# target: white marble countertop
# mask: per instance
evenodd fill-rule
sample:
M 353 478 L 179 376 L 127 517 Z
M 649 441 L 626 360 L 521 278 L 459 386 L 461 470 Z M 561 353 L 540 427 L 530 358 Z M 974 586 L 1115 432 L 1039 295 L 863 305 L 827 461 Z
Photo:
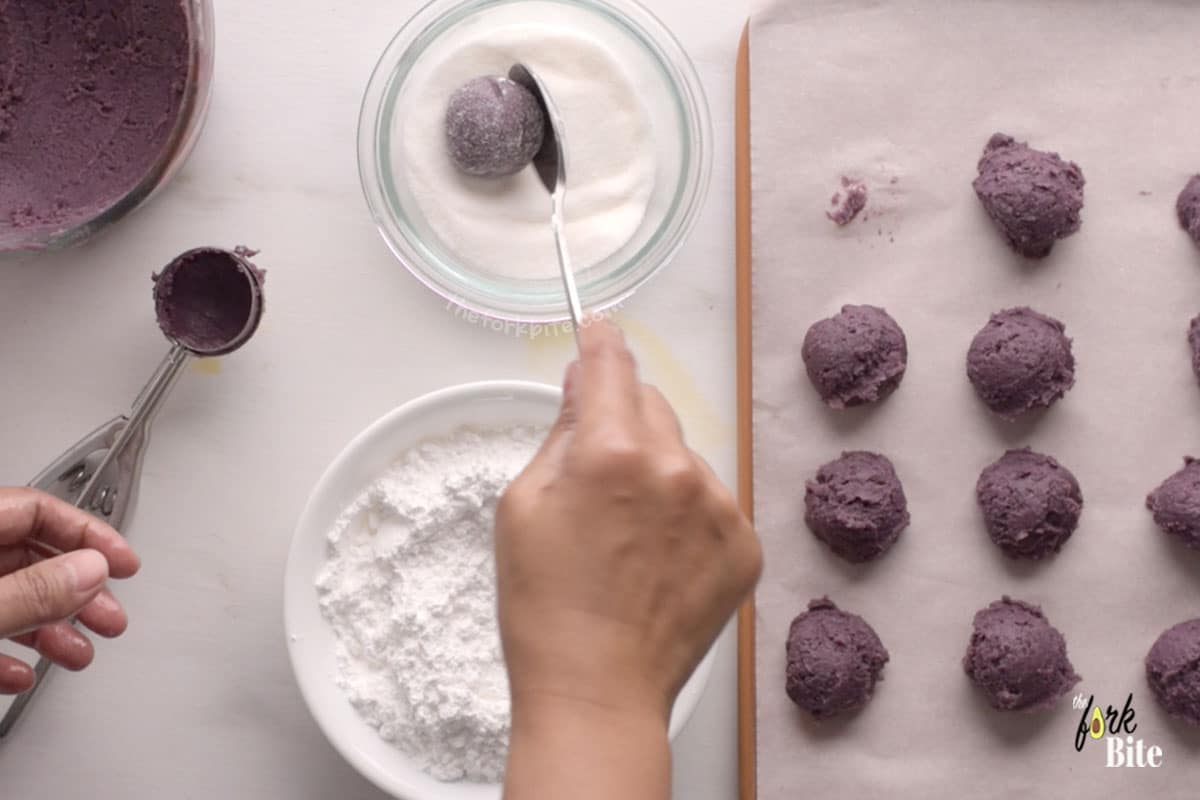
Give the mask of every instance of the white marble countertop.
M 381 798 L 326 742 L 302 704 L 286 657 L 281 611 L 283 566 L 293 525 L 319 473 L 354 433 L 401 402 L 446 385 L 488 378 L 523 378 L 557 383 L 569 352 L 569 339 L 550 344 L 504 336 L 457 318 L 394 261 L 371 225 L 358 184 L 354 139 L 360 98 L 375 60 L 391 36 L 418 6 L 417 0 L 216 0 L 218 39 L 215 94 L 207 129 L 184 173 L 148 207 L 84 249 L 0 266 L 0 484 L 23 484 L 72 441 L 126 407 L 167 348 L 153 322 L 149 274 L 190 246 L 247 244 L 264 250 L 259 262 L 269 270 L 267 319 L 252 344 L 217 365 L 193 365 L 156 423 L 138 508 L 126 531 L 145 559 L 141 576 L 119 589 L 133 620 L 124 639 L 99 645 L 96 664 L 82 675 L 56 673 L 9 742 L 0 747 L 0 793 L 10 798 Z M 746 9 L 720 0 L 649 0 L 690 51 L 707 86 L 714 119 L 716 164 L 711 195 L 696 233 L 678 260 L 625 306 L 620 318 L 640 356 L 644 373 L 676 403 L 693 443 L 731 484 L 734 477 L 732 96 L 735 52 Z M 706 697 L 676 746 L 676 798 L 707 800 L 736 796 L 734 639 L 726 635 Z

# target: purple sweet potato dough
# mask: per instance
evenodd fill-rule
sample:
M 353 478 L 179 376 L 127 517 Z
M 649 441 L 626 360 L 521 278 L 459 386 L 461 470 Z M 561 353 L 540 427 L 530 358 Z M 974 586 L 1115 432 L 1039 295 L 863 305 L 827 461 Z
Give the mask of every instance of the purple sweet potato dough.
M 1149 686 L 1157 701 L 1168 714 L 1195 724 L 1200 724 L 1200 619 L 1193 619 L 1173 626 L 1160 635 L 1151 648 L 1145 660 L 1146 675 Z
M 1192 319 L 1189 326 L 1188 339 L 1192 352 L 1192 362 L 1193 370 L 1200 382 L 1200 316 L 1197 317 Z
M 1064 160 L 1056 153 L 1035 150 L 1005 134 L 997 133 L 990 138 L 978 163 L 978 176 L 973 183 L 974 189 L 989 216 L 1014 250 L 1026 258 L 1043 258 L 1050 253 L 1055 242 L 1078 231 L 1081 225 L 1080 212 L 1083 206 L 1084 176 L 1076 164 Z
M 456 91 L 449 100 L 446 117 L 446 134 L 450 155 L 460 170 L 476 177 L 498 178 L 515 174 L 530 164 L 543 144 L 546 120 L 536 96 L 528 88 L 506 77 L 484 76 L 472 80 Z
M 1200 462 L 1193 458 L 1187 457 L 1183 468 L 1168 478 L 1147 497 L 1146 504 L 1159 528 L 1169 535 L 1177 537 L 1186 545 L 1194 549 L 1200 549 Z
M 876 683 L 882 679 L 880 674 L 890 655 L 876 633 L 862 617 L 842 611 L 826 597 L 809 602 L 807 611 L 797 616 L 791 625 L 786 645 L 786 690 L 790 699 L 817 719 L 825 719 L 863 706 L 871 699 Z
M 1065 334 L 1065 326 L 1057 320 L 1026 307 L 1018 307 L 997 312 L 974 338 L 967 355 L 967 374 L 981 400 L 995 413 L 1007 419 L 1013 419 L 1033 409 L 1048 407 L 1061 398 L 1074 384 L 1075 361 L 1072 352 L 1072 342 Z
M 844 227 L 854 220 L 865 207 L 868 200 L 868 191 L 866 183 L 843 176 L 841 180 L 843 191 L 836 193 L 830 202 L 834 209 L 826 212 L 826 217 L 840 227 Z
M 1003 711 L 1034 711 L 1051 707 L 1080 680 L 1068 658 L 1066 643 L 1062 634 L 1049 623 L 1039 607 L 1006 596 L 976 613 L 969 645 L 963 660 L 964 670 L 973 683 L 984 692 L 991 707 Z
M 905 334 L 896 322 L 884 309 L 868 305 L 845 305 L 837 316 L 818 321 L 809 328 L 802 346 L 802 356 L 808 376 L 826 404 L 833 408 L 838 409 L 876 402 L 891 394 L 899 385 L 906 370 L 908 353 Z
M 1053 458 L 1025 448 L 1006 452 L 1000 459 L 983 470 L 976 485 L 976 495 L 990 539 L 1009 557 L 1037 560 L 1058 552 L 1077 527 L 1083 504 L 1080 487 L 1074 475 Z
M 182 0 L 90 0 L 86 3 L 13 0 L 0 1 L 0 223 L 22 229 L 61 231 L 97 216 L 135 188 L 162 155 L 180 115 L 188 73 L 189 32 Z
M 844 453 L 840 458 L 820 467 L 814 479 L 807 482 L 805 497 L 805 521 L 814 535 L 829 546 L 834 553 L 852 563 L 870 562 L 885 553 L 895 542 L 910 521 L 906 497 L 901 483 L 890 460 L 876 453 L 858 451 Z
M 232 253 L 216 248 L 201 248 L 186 253 L 171 263 L 159 274 L 153 276 L 156 314 L 160 328 L 167 337 L 200 354 L 221 355 L 231 351 L 248 339 L 254 330 L 246 331 L 249 325 L 257 326 L 260 319 L 265 272 L 249 261 L 257 252 L 240 247 Z
M 1176 207 L 1180 224 L 1198 246 L 1200 243 L 1200 174 L 1191 177 L 1178 197 Z

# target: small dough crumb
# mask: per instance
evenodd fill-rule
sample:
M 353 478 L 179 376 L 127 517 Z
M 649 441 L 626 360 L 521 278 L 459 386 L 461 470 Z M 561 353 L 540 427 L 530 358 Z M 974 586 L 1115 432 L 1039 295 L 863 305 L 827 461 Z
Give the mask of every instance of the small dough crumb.
M 834 222 L 840 227 L 844 227 L 854 220 L 865 207 L 868 199 L 868 188 L 862 181 L 843 176 L 841 180 L 843 191 L 834 194 L 830 204 L 835 207 L 826 213 L 827 218 Z

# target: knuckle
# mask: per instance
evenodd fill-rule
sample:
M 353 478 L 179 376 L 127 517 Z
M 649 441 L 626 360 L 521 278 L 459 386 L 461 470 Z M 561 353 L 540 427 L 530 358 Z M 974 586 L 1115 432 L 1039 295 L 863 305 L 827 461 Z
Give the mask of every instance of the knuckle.
M 585 462 L 587 471 L 592 477 L 604 480 L 635 479 L 640 478 L 645 472 L 649 462 L 648 454 L 643 446 L 631 438 L 620 434 L 606 435 L 602 434 L 586 448 Z
M 659 468 L 659 480 L 664 492 L 668 498 L 682 502 L 690 502 L 701 496 L 705 489 L 704 477 L 691 459 L 668 459 Z

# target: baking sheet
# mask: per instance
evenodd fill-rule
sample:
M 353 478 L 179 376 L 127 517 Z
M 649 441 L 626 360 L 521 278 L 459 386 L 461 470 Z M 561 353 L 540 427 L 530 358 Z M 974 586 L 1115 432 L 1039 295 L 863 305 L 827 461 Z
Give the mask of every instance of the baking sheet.
M 1142 659 L 1162 629 L 1200 613 L 1200 556 L 1158 533 L 1143 505 L 1146 493 L 1200 448 L 1200 391 L 1189 365 L 1186 324 L 1200 309 L 1200 254 L 1174 221 L 1173 202 L 1188 175 L 1200 170 L 1200 6 L 1182 2 L 780 2 L 751 22 L 755 514 L 767 565 L 757 597 L 758 797 L 1081 798 L 1135 791 L 1162 798 L 1193 796 L 1200 773 L 1200 732 L 1164 716 L 1146 689 Z M 1120 707 L 1132 691 L 1139 739 L 1163 749 L 1162 768 L 1105 768 L 1105 742 L 1073 746 L 1081 714 L 1067 697 L 1050 714 L 1008 715 L 993 712 L 965 678 L 960 665 L 975 610 L 1006 594 L 1039 603 L 1064 634 L 1085 695 Z M 985 141 L 998 129 L 1079 162 L 1087 180 L 1083 229 L 1037 265 L 1014 257 L 987 219 L 969 186 Z M 994 310 L 1026 303 L 1063 320 L 1075 343 L 1077 385 L 1064 401 L 1037 419 L 1003 424 L 985 411 L 965 378 L 965 353 L 972 337 Z M 791 705 L 783 689 L 784 643 L 789 622 L 811 598 L 825 595 L 871 622 L 892 654 L 875 698 L 860 714 L 818 724 Z M 973 501 L 979 471 L 1008 448 L 1028 445 L 1057 457 L 1078 476 L 1086 501 L 1080 528 L 1056 559 L 1033 565 L 1007 561 L 989 541 Z M 820 545 L 803 524 L 803 485 L 819 465 L 850 449 L 872 449 L 891 456 L 906 487 L 913 522 L 892 551 L 873 565 L 849 566 Z M 878 407 L 835 413 L 822 406 L 803 373 L 799 349 L 808 324 L 850 302 L 884 305 L 907 331 L 909 370 L 900 391 Z M 871 190 L 865 219 L 839 230 L 823 215 L 842 175 L 864 179 Z

